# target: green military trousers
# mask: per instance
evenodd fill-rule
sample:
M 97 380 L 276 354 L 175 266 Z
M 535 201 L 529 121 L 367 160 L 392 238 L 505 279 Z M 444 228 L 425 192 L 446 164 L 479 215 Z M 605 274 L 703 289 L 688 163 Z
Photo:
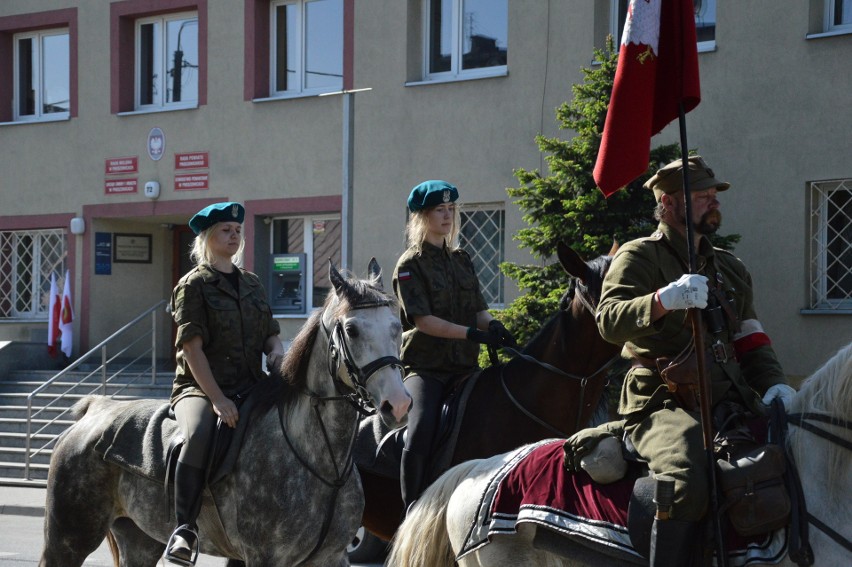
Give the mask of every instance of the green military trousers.
M 672 519 L 684 521 L 697 521 L 705 514 L 709 498 L 709 478 L 707 470 L 707 462 L 699 413 L 685 411 L 673 400 L 668 400 L 652 412 L 638 412 L 626 418 L 625 430 L 639 455 L 648 462 L 649 467 L 655 474 L 669 476 L 675 479 L 675 499 L 672 510 Z

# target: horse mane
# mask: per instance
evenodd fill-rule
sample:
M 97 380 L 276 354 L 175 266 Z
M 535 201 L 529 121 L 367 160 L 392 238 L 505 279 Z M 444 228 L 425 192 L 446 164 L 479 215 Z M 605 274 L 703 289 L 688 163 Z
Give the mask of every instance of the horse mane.
M 847 419 L 852 413 L 852 342 L 841 349 L 821 367 L 805 380 L 791 405 L 790 413 L 817 413 L 826 415 L 837 421 Z M 790 433 L 789 440 L 790 448 L 796 460 L 800 460 L 799 455 L 804 455 L 806 451 L 812 451 L 814 436 L 797 428 Z M 849 452 L 834 443 L 824 442 L 828 449 L 829 475 L 834 475 L 846 469 L 844 461 L 850 458 Z
M 340 317 L 359 304 L 387 304 L 393 309 L 398 308 L 395 297 L 384 292 L 381 285 L 380 275 L 363 281 L 350 276 L 347 272 L 344 276 L 346 282 L 339 297 L 337 293 L 328 293 L 322 309 L 315 309 L 292 342 L 284 357 L 282 369 L 286 386 L 283 393 L 285 398 L 290 398 L 296 395 L 301 387 L 306 384 L 310 358 L 315 343 L 321 327 L 323 314 L 330 309 L 334 318 Z

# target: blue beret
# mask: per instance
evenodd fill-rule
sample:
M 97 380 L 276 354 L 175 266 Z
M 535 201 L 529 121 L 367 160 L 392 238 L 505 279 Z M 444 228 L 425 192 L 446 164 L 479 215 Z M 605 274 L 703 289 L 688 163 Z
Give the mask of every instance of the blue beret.
M 234 202 L 222 202 L 209 205 L 194 215 L 189 222 L 190 227 L 197 236 L 200 233 L 218 222 L 233 222 L 242 223 L 245 215 L 245 209 L 240 203 Z
M 457 188 L 448 182 L 440 180 L 430 180 L 421 183 L 412 189 L 407 202 L 409 210 L 413 212 L 445 203 L 450 202 L 455 202 L 459 196 Z

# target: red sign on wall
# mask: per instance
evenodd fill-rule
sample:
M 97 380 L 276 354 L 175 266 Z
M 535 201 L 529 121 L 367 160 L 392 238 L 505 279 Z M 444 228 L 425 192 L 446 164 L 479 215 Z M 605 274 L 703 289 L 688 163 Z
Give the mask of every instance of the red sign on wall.
M 104 190 L 106 195 L 115 194 L 136 193 L 138 190 L 138 182 L 136 178 L 128 178 L 124 179 L 113 179 L 105 180 Z
M 194 152 L 190 153 L 175 153 L 175 170 L 200 169 L 205 169 L 209 167 L 209 152 Z
M 196 174 L 187 174 L 175 175 L 175 191 L 192 190 L 209 190 L 208 179 L 209 174 L 205 173 L 198 173 Z
M 138 157 L 136 156 L 129 157 L 107 158 L 105 161 L 105 174 L 108 175 L 123 174 L 138 173 Z

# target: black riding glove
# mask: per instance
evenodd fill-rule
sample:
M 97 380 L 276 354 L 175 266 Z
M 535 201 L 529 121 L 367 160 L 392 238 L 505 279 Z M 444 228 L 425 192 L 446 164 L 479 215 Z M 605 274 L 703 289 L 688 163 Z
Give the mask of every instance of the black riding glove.
M 266 365 L 267 369 L 272 375 L 277 376 L 282 376 L 281 366 L 283 359 L 283 354 L 276 352 L 271 352 L 266 355 Z
M 489 331 L 488 332 L 480 330 L 474 327 L 469 327 L 466 335 L 468 340 L 477 343 L 495 347 L 500 347 L 501 345 L 499 338 L 497 335 Z
M 516 347 L 517 345 L 515 338 L 513 336 L 498 319 L 492 319 L 489 323 L 489 332 L 497 337 L 500 346 Z

